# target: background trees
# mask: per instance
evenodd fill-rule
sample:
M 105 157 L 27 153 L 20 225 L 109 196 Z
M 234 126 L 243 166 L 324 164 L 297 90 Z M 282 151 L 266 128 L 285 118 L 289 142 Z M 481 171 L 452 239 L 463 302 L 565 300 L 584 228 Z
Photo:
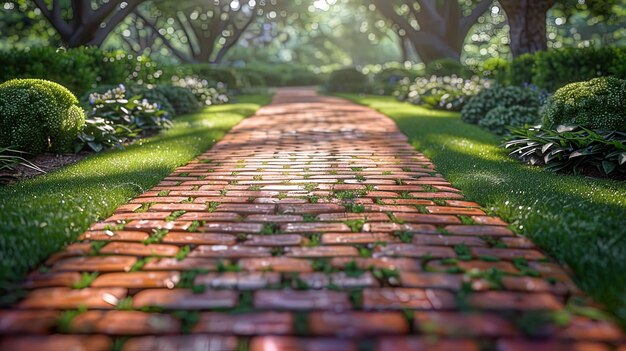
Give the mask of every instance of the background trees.
M 336 63 L 343 65 L 408 60 L 427 63 L 444 57 L 468 64 L 491 57 L 507 57 L 549 48 L 626 43 L 626 0 L 370 0 L 220 0 L 216 1 L 196 0 L 175 1 L 171 0 L 5 0 L 0 8 L 0 47 L 26 47 L 36 44 L 71 47 L 86 45 L 120 48 L 151 55 L 165 62 L 218 63 L 249 59 L 266 62 L 286 61 L 317 65 Z

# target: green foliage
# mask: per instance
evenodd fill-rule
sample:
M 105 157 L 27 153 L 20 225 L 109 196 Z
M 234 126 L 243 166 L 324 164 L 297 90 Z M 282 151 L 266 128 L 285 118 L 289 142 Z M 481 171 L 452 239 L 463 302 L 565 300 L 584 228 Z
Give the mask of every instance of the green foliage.
M 104 84 L 116 84 L 133 82 L 137 84 L 153 83 L 159 78 L 160 72 L 153 61 L 147 57 L 143 56 L 138 57 L 119 51 L 110 52 L 95 48 L 81 48 L 62 50 L 49 47 L 34 47 L 20 50 L 0 51 L 0 64 L 3 68 L 0 72 L 0 82 L 15 78 L 44 78 L 58 83 L 65 86 L 76 95 L 80 96 L 97 85 Z
M 245 81 L 243 76 L 237 73 L 235 69 L 228 67 L 220 66 L 209 64 L 189 64 L 185 65 L 172 66 L 164 68 L 164 77 L 175 80 L 188 76 L 195 76 L 213 83 L 219 82 L 225 84 L 230 89 L 235 90 L 246 86 Z
M 506 82 L 512 85 L 516 85 L 520 86 L 528 84 L 533 83 L 533 69 L 535 65 L 536 57 L 535 55 L 528 53 L 519 56 L 510 62 L 509 66 L 505 68 L 506 70 Z
M 204 105 L 199 102 L 192 90 L 184 87 L 169 85 L 157 85 L 153 90 L 157 93 L 162 94 L 173 107 L 174 111 L 174 115 L 183 115 L 193 113 L 199 111 Z M 148 97 L 144 95 L 144 99 Z
M 538 118 L 537 107 L 529 107 L 517 105 L 509 107 L 505 107 L 500 105 L 490 110 L 478 123 L 479 126 L 492 131 L 498 134 L 504 134 L 507 130 L 506 126 L 522 126 L 532 124 L 536 122 Z
M 161 109 L 159 105 L 151 102 L 146 99 L 142 99 L 141 96 L 126 97 L 126 89 L 122 84 L 118 87 L 103 94 L 92 93 L 89 98 L 92 109 L 89 116 L 103 118 L 117 124 L 128 126 L 132 129 L 138 129 L 142 131 L 149 130 L 157 130 L 170 127 L 171 125 L 167 112 Z
M 618 78 L 626 78 L 626 48 L 620 47 L 606 47 L 598 48 L 590 47 L 588 48 L 567 48 L 542 51 L 532 54 L 524 54 L 514 59 L 506 70 L 506 82 L 513 85 L 521 85 L 531 83 L 541 88 L 552 92 L 569 83 L 583 81 L 602 76 L 614 76 Z
M 84 125 L 85 118 L 83 110 L 77 106 L 78 100 L 71 92 L 59 84 L 45 80 L 33 79 L 16 79 L 0 84 L 0 147 L 13 146 L 19 150 L 35 154 L 50 151 L 58 153 L 69 151 L 72 142 Z
M 512 135 L 505 144 L 506 148 L 512 149 L 510 155 L 519 160 L 534 165 L 544 165 L 548 170 L 579 173 L 594 168 L 605 174 L 619 173 L 626 174 L 626 133 L 615 131 L 595 131 L 583 128 L 573 127 L 561 127 L 556 130 L 538 127 L 539 128 L 525 128 L 515 129 Z
M 369 84 L 368 77 L 356 69 L 352 68 L 344 68 L 332 72 L 326 84 L 326 89 L 330 92 L 366 92 L 369 88 Z
M 406 101 L 416 104 L 423 104 L 436 109 L 459 111 L 467 101 L 469 99 L 480 92 L 481 90 L 490 86 L 490 81 L 477 78 L 465 79 L 454 76 L 449 76 L 439 77 L 433 76 L 429 78 L 418 78 L 412 82 L 405 79 L 400 82 L 394 94 L 399 100 Z
M 593 129 L 626 131 L 626 80 L 609 77 L 600 77 L 588 81 L 569 84 L 559 89 L 548 101 L 543 117 L 544 127 L 553 128 L 559 125 L 575 125 Z
M 404 79 L 413 80 L 417 78 L 419 74 L 417 71 L 409 69 L 394 67 L 384 68 L 373 76 L 373 83 L 377 93 L 383 95 L 388 95 L 392 94 L 396 87 L 398 83 Z
M 137 133 L 128 127 L 120 124 L 116 124 L 103 118 L 96 117 L 86 118 L 84 129 L 78 134 L 77 138 L 74 142 L 74 152 L 78 152 L 85 149 L 88 149 L 95 152 L 99 152 L 107 148 L 111 148 L 124 149 L 123 143 L 137 136 Z
M 468 123 L 478 124 L 483 127 L 498 133 L 503 133 L 506 126 L 519 126 L 536 122 L 539 118 L 540 100 L 540 93 L 535 89 L 513 86 L 506 86 L 496 85 L 491 88 L 483 90 L 475 96 L 470 99 L 461 110 L 462 120 Z
M 191 90 L 192 93 L 200 104 L 208 106 L 227 103 L 230 99 L 225 85 L 221 83 L 211 83 L 207 80 L 192 76 L 188 76 L 181 78 L 173 79 L 173 85 Z
M 453 59 L 445 58 L 429 62 L 426 66 L 425 71 L 426 77 L 435 76 L 441 77 L 446 76 L 455 76 L 464 78 L 468 78 L 472 76 L 472 72 L 466 67 L 462 65 L 459 61 Z
M 570 48 L 555 50 L 543 51 L 536 54 L 535 64 L 533 68 L 533 84 L 550 91 L 554 91 L 563 86 L 569 83 L 582 81 L 591 79 L 595 77 L 612 75 L 621 78 L 626 78 L 626 48 L 616 48 L 612 47 L 598 48 L 589 47 L 591 48 Z

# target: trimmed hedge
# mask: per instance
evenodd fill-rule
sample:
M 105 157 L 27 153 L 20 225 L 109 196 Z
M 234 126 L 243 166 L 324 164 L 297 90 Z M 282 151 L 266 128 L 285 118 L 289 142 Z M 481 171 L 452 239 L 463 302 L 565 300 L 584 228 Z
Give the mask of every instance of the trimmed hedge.
M 446 59 L 441 59 L 430 62 L 426 65 L 425 71 L 426 77 L 435 76 L 441 77 L 444 76 L 456 76 L 464 78 L 469 78 L 472 76 L 472 72 L 466 67 L 456 60 L 452 59 L 444 58 Z
M 467 102 L 461 111 L 463 121 L 467 123 L 479 124 L 488 129 L 500 132 L 503 131 L 503 127 L 509 125 L 522 125 L 526 123 L 531 123 L 539 119 L 539 111 L 541 104 L 540 93 L 535 89 L 513 86 L 509 86 L 495 85 L 493 88 L 483 90 Z M 514 112 L 522 114 L 518 118 L 512 111 L 504 111 L 508 109 L 516 107 Z M 493 109 L 498 109 L 490 115 L 489 114 Z M 530 117 L 534 114 L 534 118 Z
M 60 153 L 70 151 L 72 142 L 83 128 L 85 121 L 84 111 L 78 106 L 78 99 L 66 88 L 56 83 L 38 79 L 14 79 L 0 85 L 0 147 L 12 146 L 22 151 L 37 154 L 49 151 Z
M 369 81 L 367 76 L 355 68 L 344 68 L 332 72 L 326 84 L 326 89 L 330 92 L 354 92 L 363 93 L 369 91 Z
M 81 96 L 98 85 L 113 85 L 132 82 L 136 84 L 155 83 L 160 76 L 160 72 L 153 61 L 145 56 L 135 56 L 119 51 L 106 51 L 96 48 L 81 48 L 62 50 L 49 47 L 34 47 L 22 50 L 0 51 L 0 64 L 3 68 L 0 72 L 0 81 L 5 81 L 16 78 L 44 78 L 58 83 L 66 87 L 76 95 Z
M 552 92 L 569 83 L 583 81 L 602 76 L 613 76 L 622 79 L 626 78 L 626 47 L 611 47 L 591 48 L 571 48 L 557 49 L 522 55 L 513 60 L 507 68 L 504 81 L 509 84 L 520 85 L 530 83 Z
M 609 77 L 602 77 L 587 81 L 568 84 L 557 91 L 548 101 L 543 118 L 544 127 L 553 128 L 559 125 L 570 125 L 581 126 L 586 128 L 626 132 L 626 80 Z

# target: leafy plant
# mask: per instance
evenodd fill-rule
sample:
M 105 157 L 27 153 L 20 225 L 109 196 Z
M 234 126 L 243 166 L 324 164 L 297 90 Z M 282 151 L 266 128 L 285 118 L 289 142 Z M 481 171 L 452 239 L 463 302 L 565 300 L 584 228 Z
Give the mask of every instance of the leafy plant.
M 10 171 L 15 169 L 18 165 L 22 165 L 26 167 L 30 168 L 41 173 L 45 173 L 45 171 L 23 157 L 22 156 L 27 154 L 27 153 L 7 147 L 0 147 L 0 171 Z
M 554 171 L 567 171 L 578 173 L 588 167 L 593 167 L 607 175 L 615 172 L 626 173 L 626 133 L 617 131 L 600 131 L 588 129 L 581 127 L 572 127 L 560 126 L 555 130 L 539 127 L 513 129 L 512 134 L 505 143 L 504 147 L 512 150 L 510 155 L 519 160 L 534 165 L 544 165 L 548 169 Z
M 107 148 L 125 149 L 123 143 L 138 136 L 136 131 L 122 124 L 116 124 L 103 118 L 95 117 L 85 119 L 84 129 L 78 134 L 77 138 L 74 142 L 74 152 L 78 152 L 84 149 L 88 148 L 95 152 L 99 152 Z
M 413 103 L 426 105 L 436 109 L 459 111 L 467 101 L 471 97 L 479 93 L 481 90 L 490 86 L 491 82 L 488 80 L 475 77 L 471 79 L 466 79 L 455 76 L 433 76 L 429 78 L 420 77 L 412 81 L 404 78 L 399 84 L 394 94 L 399 100 Z
M 548 128 L 554 128 L 559 125 L 576 125 L 592 129 L 615 130 L 626 132 L 626 80 L 610 77 L 601 77 L 582 82 L 572 83 L 560 88 L 548 101 L 543 118 L 543 125 Z
M 461 111 L 463 121 L 469 123 L 478 124 L 487 129 L 498 132 L 504 132 L 507 125 L 520 126 L 536 122 L 539 118 L 539 111 L 541 103 L 541 93 L 536 89 L 525 87 L 494 85 L 492 88 L 484 89 L 474 97 L 470 98 Z
M 0 147 L 12 146 L 21 151 L 37 154 L 49 151 L 60 153 L 70 150 L 73 140 L 82 128 L 85 118 L 83 110 L 77 106 L 78 100 L 68 89 L 54 82 L 38 79 L 14 79 L 0 85 Z
M 146 99 L 142 99 L 140 96 L 126 97 L 126 89 L 124 85 L 119 85 L 119 87 L 111 90 L 103 94 L 94 93 L 90 95 L 89 100 L 91 107 L 92 105 L 91 117 L 99 117 L 110 121 L 116 124 L 120 124 L 139 129 L 143 131 L 148 130 L 157 130 L 171 127 L 172 124 L 166 111 L 162 110 L 158 104 L 152 103 Z

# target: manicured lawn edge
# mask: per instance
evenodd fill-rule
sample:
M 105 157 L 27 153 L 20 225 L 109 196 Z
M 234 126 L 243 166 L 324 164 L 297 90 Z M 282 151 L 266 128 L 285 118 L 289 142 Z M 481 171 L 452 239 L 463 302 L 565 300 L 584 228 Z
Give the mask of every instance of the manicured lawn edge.
M 236 102 L 227 105 L 211 106 L 198 113 L 176 118 L 173 128 L 151 138 L 140 140 L 123 150 L 113 150 L 93 155 L 77 163 L 39 177 L 0 188 L 0 278 L 0 296 L 12 289 L 14 281 L 22 277 L 49 255 L 75 240 L 77 236 L 98 220 L 110 216 L 117 207 L 157 184 L 177 167 L 185 164 L 201 153 L 209 149 L 235 125 L 243 119 L 253 114 L 262 106 L 270 102 L 272 96 L 266 95 L 239 96 Z
M 507 156 L 507 152 L 499 147 L 500 141 L 498 137 L 475 126 L 463 123 L 458 113 L 432 110 L 423 107 L 397 101 L 391 97 L 339 94 L 338 96 L 372 108 L 392 118 L 409 138 L 409 142 L 433 161 L 440 172 L 456 187 L 462 189 L 468 200 L 479 202 L 490 213 L 501 217 L 510 223 L 513 230 L 530 238 L 550 255 L 570 266 L 576 274 L 575 278 L 580 287 L 601 303 L 619 319 L 622 325 L 626 327 L 626 231 L 626 185 L 622 182 L 551 173 L 540 168 L 523 165 Z

